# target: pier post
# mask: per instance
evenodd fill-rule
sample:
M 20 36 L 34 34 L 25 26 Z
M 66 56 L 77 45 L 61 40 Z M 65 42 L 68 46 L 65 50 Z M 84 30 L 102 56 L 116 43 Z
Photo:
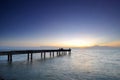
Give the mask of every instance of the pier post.
M 66 51 L 64 51 L 64 55 L 66 55 Z
M 27 55 L 27 59 L 29 62 L 29 52 Z
M 58 50 L 57 52 L 57 57 L 58 55 Z
M 12 53 L 10 53 L 12 52 L 8 53 L 8 62 L 10 62 L 11 64 L 12 60 Z
M 71 55 L 71 51 L 69 51 L 69 55 Z
M 62 51 L 62 56 L 64 53 L 64 51 Z
M 64 51 L 64 56 L 66 53 L 66 51 Z
M 67 53 L 67 51 L 65 51 L 65 56 Z
M 54 56 L 54 50 L 53 52 L 53 58 Z
M 10 54 L 8 52 L 8 61 L 10 61 Z
M 33 54 L 31 52 L 31 61 L 33 58 Z
M 69 55 L 71 55 L 71 49 L 69 47 Z
M 65 51 L 63 51 L 63 55 L 65 55 Z
M 41 51 L 41 57 L 42 59 L 42 54 L 43 54 Z
M 50 53 L 50 58 L 51 56 L 51 51 Z
M 58 54 L 59 54 L 60 57 L 60 50 Z
M 61 55 L 61 50 L 60 52 L 60 57 Z
M 46 56 L 46 55 L 45 51 L 44 54 L 44 60 Z
M 10 62 L 12 62 L 12 54 L 11 53 L 9 54 L 10 58 Z

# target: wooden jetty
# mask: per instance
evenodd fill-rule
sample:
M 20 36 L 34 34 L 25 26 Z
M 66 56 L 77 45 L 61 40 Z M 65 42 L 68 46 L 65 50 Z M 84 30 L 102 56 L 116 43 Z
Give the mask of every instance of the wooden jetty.
M 0 56 L 5 55 L 9 56 L 8 57 L 8 62 L 12 62 L 12 56 L 14 55 L 23 54 L 27 54 L 27 59 L 28 61 L 33 59 L 33 54 L 36 53 L 40 53 L 41 54 L 41 58 L 45 58 L 46 56 L 46 52 L 48 54 L 49 52 L 50 57 L 53 56 L 53 58 L 55 53 L 57 56 L 58 56 L 66 54 L 71 54 L 71 49 L 70 48 L 68 49 L 58 48 L 60 49 L 46 50 L 18 50 L 14 51 L 16 50 L 12 51 L 4 51 L 0 52 Z

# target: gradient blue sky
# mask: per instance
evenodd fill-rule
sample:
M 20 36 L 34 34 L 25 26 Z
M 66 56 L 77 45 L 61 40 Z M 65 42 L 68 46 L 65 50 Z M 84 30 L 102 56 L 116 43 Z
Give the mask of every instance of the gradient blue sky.
M 117 44 L 117 46 L 120 46 L 120 0 L 0 0 L 0 46 L 72 46 L 76 47 L 83 46 L 104 45 L 113 45 Z

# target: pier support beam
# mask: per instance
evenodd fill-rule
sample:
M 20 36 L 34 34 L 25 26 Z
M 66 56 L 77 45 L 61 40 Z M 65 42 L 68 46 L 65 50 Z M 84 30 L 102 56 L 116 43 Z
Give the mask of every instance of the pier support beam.
M 12 54 L 10 52 L 9 57 L 9 62 L 12 62 Z
M 65 51 L 63 51 L 63 55 L 65 55 Z
M 53 53 L 53 58 L 54 56 L 54 51 Z
M 50 58 L 51 56 L 51 51 L 50 53 Z
M 31 52 L 31 61 L 33 58 L 33 54 Z
M 71 55 L 71 51 L 69 51 L 69 55 Z
M 57 52 L 57 57 L 58 55 L 58 50 Z
M 27 55 L 27 59 L 29 62 L 29 52 Z
M 60 50 L 58 53 L 59 57 L 60 55 Z
M 67 53 L 67 51 L 65 51 L 65 56 Z
M 64 54 L 63 50 L 62 52 L 62 56 Z
M 41 59 L 43 55 L 43 54 L 41 51 Z
M 46 52 L 44 52 L 44 60 L 46 56 Z
M 8 62 L 10 59 L 10 54 L 8 54 Z
M 61 55 L 61 51 L 59 52 L 60 54 L 59 57 Z

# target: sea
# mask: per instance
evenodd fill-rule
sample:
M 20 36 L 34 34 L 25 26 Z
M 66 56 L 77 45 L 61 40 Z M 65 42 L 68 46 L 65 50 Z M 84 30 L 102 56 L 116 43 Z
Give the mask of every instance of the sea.
M 85 49 L 76 48 L 72 49 L 71 55 L 58 56 L 50 57 L 48 53 L 45 59 L 43 59 L 41 58 L 39 53 L 34 54 L 33 56 L 34 56 L 32 61 L 27 61 L 27 55 L 25 54 L 19 55 L 15 55 L 14 54 L 12 63 L 8 63 L 7 60 L 7 56 L 0 56 L 0 76 L 6 80 L 120 80 L 120 49 Z

